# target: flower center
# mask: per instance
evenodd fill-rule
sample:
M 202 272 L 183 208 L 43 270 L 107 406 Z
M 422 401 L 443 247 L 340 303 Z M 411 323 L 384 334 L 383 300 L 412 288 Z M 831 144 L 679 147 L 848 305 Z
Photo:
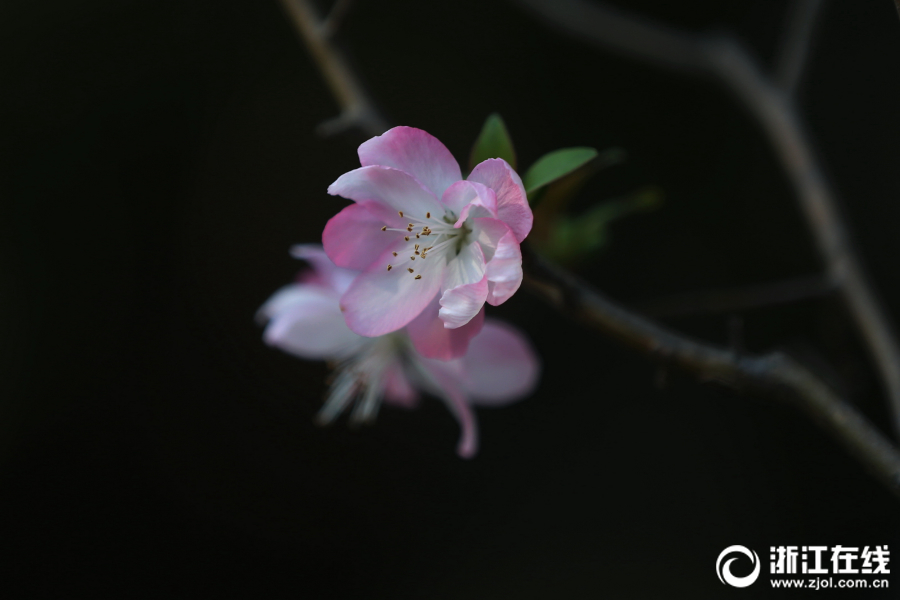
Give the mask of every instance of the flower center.
M 415 272 L 415 262 L 417 258 L 423 260 L 430 256 L 434 258 L 450 254 L 454 257 L 461 250 L 471 230 L 466 224 L 459 228 L 454 227 L 457 217 L 452 211 L 448 211 L 439 218 L 426 211 L 424 218 L 406 214 L 402 211 L 397 211 L 400 217 L 408 220 L 408 226 L 404 229 L 381 226 L 381 232 L 402 232 L 404 241 L 410 245 L 402 251 L 392 253 L 397 260 L 387 264 L 387 272 L 399 267 L 418 280 L 423 276 Z

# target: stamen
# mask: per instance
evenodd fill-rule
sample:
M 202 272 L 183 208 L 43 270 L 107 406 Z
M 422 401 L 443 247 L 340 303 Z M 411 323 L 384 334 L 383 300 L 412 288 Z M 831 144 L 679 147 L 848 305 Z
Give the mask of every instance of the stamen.
M 415 256 L 411 256 L 410 258 L 411 260 L 415 260 Z
M 403 216 L 403 211 L 398 211 L 399 216 L 402 218 Z
M 414 273 L 414 269 L 410 268 L 408 268 L 409 273 Z
M 415 244 L 415 250 L 419 250 L 420 246 L 419 244 Z
M 413 223 L 409 223 L 408 226 L 409 229 L 414 228 L 414 224 Z
M 399 254 L 396 252 L 392 252 L 393 256 L 397 257 L 396 256 Z
M 416 234 L 416 239 L 420 239 L 420 234 Z
M 391 271 L 393 267 L 391 266 L 393 265 L 389 264 L 387 266 L 387 271 Z
M 382 232 L 387 231 L 387 226 L 382 226 L 381 229 Z
M 418 280 L 422 278 L 422 275 L 421 274 L 414 276 L 414 279 Z
M 431 214 L 430 212 L 426 212 L 426 218 L 431 218 Z
M 408 236 L 404 236 L 404 240 L 408 242 L 410 239 L 410 237 Z
M 453 237 L 444 241 L 424 249 L 428 252 L 430 252 L 435 249 L 439 249 L 457 241 L 457 238 Z

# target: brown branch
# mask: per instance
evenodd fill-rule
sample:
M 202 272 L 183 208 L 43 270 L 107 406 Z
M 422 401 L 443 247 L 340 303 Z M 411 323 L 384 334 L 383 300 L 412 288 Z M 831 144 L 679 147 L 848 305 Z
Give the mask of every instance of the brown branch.
M 705 381 L 718 381 L 741 392 L 779 399 L 798 408 L 814 420 L 863 464 L 867 470 L 891 490 L 895 495 L 900 496 L 900 454 L 887 438 L 855 408 L 840 398 L 816 376 L 785 355 L 776 353 L 759 356 L 746 355 L 689 339 L 630 312 L 595 291 L 574 276 L 557 268 L 532 252 L 526 251 L 526 273 L 525 284 L 531 291 L 562 312 L 627 345 L 656 360 L 682 369 Z
M 824 175 L 797 114 L 796 107 L 784 91 L 763 74 L 757 62 L 745 48 L 734 39 L 697 34 L 682 33 L 599 4 L 580 0 L 513 0 L 542 17 L 544 22 L 593 44 L 661 66 L 712 76 L 725 84 L 759 122 L 789 178 L 826 266 L 828 276 L 836 285 L 870 351 L 886 387 L 892 412 L 895 434 L 900 435 L 900 349 L 891 332 L 892 327 L 865 274 L 840 213 L 835 193 Z
M 654 318 L 676 317 L 689 315 L 719 313 L 730 313 L 796 302 L 814 298 L 820 298 L 835 291 L 834 283 L 821 276 L 807 276 L 728 289 L 693 291 L 655 299 L 641 304 L 638 309 L 642 314 Z
M 341 114 L 334 119 L 322 123 L 316 131 L 325 136 L 337 134 L 352 127 L 358 127 L 367 134 L 373 136 L 382 134 L 388 127 L 387 123 L 375 108 L 341 51 L 331 42 L 331 34 L 334 28 L 326 25 L 319 17 L 309 0 L 279 0 L 284 8 L 318 66 L 341 108 Z
M 852 453 L 877 478 L 896 494 L 900 496 L 900 455 L 892 445 L 868 420 L 808 371 L 784 355 L 747 356 L 690 340 L 629 312 L 589 288 L 573 276 L 551 266 L 529 251 L 525 245 L 526 285 L 551 305 L 585 321 L 597 330 L 636 348 L 656 359 L 670 363 L 707 380 L 714 379 L 748 392 L 777 397 L 792 403 L 808 414 Z M 375 110 L 346 61 L 322 33 L 321 24 L 306 0 L 280 0 L 287 10 L 344 111 L 343 119 L 375 136 L 388 127 Z M 714 42 L 688 40 L 671 30 L 654 27 L 621 15 L 613 19 L 590 19 L 586 13 L 584 22 L 607 26 L 606 31 L 625 51 L 676 68 L 701 71 L 731 67 L 729 61 L 715 58 Z M 743 74 L 734 78 L 742 82 L 747 76 L 745 64 Z M 541 0 L 519 0 L 527 4 Z M 572 0 L 554 0 L 560 3 Z

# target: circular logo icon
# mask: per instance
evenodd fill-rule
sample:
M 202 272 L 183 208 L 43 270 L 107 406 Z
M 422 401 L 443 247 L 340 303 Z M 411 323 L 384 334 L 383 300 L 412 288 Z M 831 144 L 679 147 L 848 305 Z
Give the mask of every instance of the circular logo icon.
M 754 583 L 758 578 L 760 571 L 760 563 L 757 554 L 746 547 L 741 545 L 733 545 L 724 549 L 718 557 L 716 564 L 717 575 L 722 583 L 733 587 L 742 588 L 746 587 Z M 731 553 L 739 553 L 748 557 L 755 566 L 752 572 L 748 575 L 744 577 L 738 577 L 731 574 L 731 564 L 740 557 L 730 558 L 722 562 Z

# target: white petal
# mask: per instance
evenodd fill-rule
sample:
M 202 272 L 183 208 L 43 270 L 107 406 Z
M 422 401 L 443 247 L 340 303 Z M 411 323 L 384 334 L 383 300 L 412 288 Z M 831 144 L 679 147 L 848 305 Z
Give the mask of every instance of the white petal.
M 459 254 L 448 261 L 442 291 L 446 291 L 462 285 L 476 283 L 483 278 L 485 271 L 485 257 L 479 244 L 473 243 L 468 243 L 461 248 Z
M 348 327 L 358 334 L 371 337 L 383 335 L 402 328 L 419 315 L 440 290 L 446 264 L 444 257 L 439 255 L 412 261 L 405 254 L 394 258 L 390 252 L 386 252 L 373 262 L 371 268 L 357 277 L 340 300 Z M 388 264 L 394 265 L 390 272 L 386 268 Z M 414 273 L 409 273 L 407 268 L 412 268 Z M 415 275 L 421 275 L 421 279 L 415 279 Z
M 292 257 L 309 262 L 313 268 L 318 279 L 324 285 L 341 295 L 345 291 L 357 274 L 357 272 L 349 269 L 337 267 L 326 254 L 322 246 L 317 244 L 300 244 L 291 246 L 290 253 Z
M 475 224 L 473 236 L 482 249 L 487 260 L 485 274 L 489 283 L 489 289 L 486 301 L 490 304 L 496 306 L 501 304 L 511 297 L 520 287 L 523 277 L 521 250 L 513 232 L 501 221 L 494 219 L 482 218 L 474 220 Z
M 481 183 L 466 181 L 457 181 L 446 190 L 441 198 L 441 202 L 460 217 L 455 227 L 460 226 L 468 216 L 497 217 L 497 204 L 495 192 Z
M 446 272 L 441 299 L 439 315 L 446 328 L 458 328 L 469 322 L 482 308 L 489 292 L 485 269 L 484 257 L 479 244 L 471 243 L 464 246 L 456 257 L 449 262 Z
M 394 168 L 382 166 L 367 166 L 345 173 L 329 186 L 328 193 L 332 195 L 338 195 L 356 202 L 377 202 L 396 211 L 403 211 L 412 216 L 424 217 L 426 212 L 432 212 L 436 214 L 443 214 L 443 206 L 438 202 L 437 197 L 409 174 Z
M 281 289 L 260 309 L 260 313 L 271 318 L 263 334 L 266 343 L 303 358 L 312 359 L 327 359 L 339 357 L 349 352 L 364 340 L 349 330 L 339 309 L 338 296 L 334 291 L 320 286 L 298 284 Z

